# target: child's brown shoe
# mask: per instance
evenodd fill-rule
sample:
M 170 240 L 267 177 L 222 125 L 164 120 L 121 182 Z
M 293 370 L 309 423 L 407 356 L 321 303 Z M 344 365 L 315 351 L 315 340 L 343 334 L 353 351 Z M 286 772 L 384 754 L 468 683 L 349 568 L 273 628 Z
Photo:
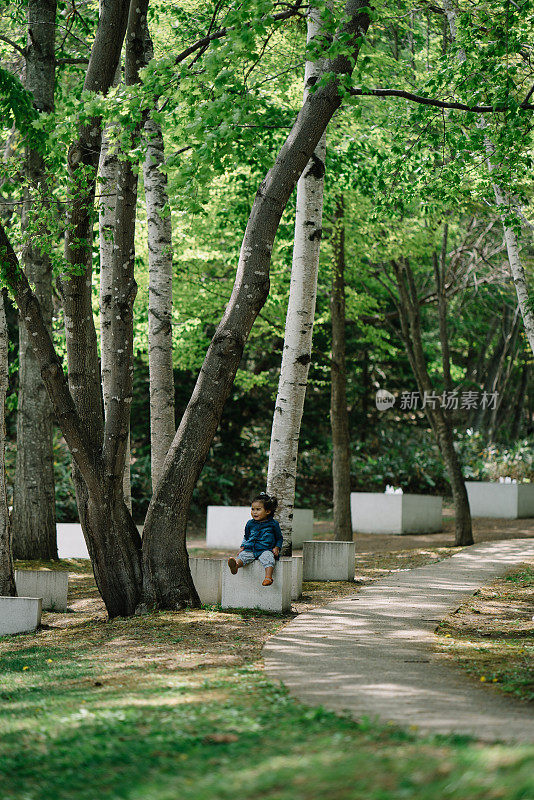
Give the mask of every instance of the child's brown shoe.
M 268 586 L 272 584 L 274 579 L 267 577 L 263 580 L 262 585 L 263 586 Z
M 232 557 L 230 557 L 227 562 L 231 572 L 234 576 L 238 571 L 238 567 L 236 559 Z

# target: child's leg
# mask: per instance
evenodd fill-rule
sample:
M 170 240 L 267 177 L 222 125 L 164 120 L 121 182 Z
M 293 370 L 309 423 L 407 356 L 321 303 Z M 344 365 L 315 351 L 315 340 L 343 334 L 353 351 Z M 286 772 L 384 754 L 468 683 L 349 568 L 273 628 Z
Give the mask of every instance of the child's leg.
M 275 564 L 275 560 L 274 555 L 272 551 L 266 550 L 260 554 L 258 559 L 265 568 L 265 577 L 262 583 L 263 586 L 267 586 L 273 584 L 273 572 Z
M 251 551 L 244 550 L 239 552 L 236 558 L 232 557 L 228 559 L 228 565 L 232 574 L 237 574 L 239 568 L 242 567 L 255 560 L 254 555 Z

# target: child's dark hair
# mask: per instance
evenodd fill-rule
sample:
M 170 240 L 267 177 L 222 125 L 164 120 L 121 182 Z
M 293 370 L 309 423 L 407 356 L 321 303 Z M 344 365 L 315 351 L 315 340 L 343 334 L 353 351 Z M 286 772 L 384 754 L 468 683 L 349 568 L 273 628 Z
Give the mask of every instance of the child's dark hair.
M 278 505 L 277 497 L 271 496 L 264 492 L 261 492 L 251 500 L 251 504 L 257 501 L 262 502 L 265 509 L 273 515 Z

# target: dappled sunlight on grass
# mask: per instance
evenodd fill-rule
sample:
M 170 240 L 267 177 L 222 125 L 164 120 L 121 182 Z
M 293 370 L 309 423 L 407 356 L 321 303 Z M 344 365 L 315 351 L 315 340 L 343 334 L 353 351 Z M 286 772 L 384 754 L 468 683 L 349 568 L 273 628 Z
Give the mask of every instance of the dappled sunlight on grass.
M 527 701 L 534 701 L 534 565 L 526 565 L 512 571 L 501 579 L 482 589 L 454 613 L 441 622 L 437 631 L 437 648 L 439 652 L 454 660 L 474 678 L 482 683 Z

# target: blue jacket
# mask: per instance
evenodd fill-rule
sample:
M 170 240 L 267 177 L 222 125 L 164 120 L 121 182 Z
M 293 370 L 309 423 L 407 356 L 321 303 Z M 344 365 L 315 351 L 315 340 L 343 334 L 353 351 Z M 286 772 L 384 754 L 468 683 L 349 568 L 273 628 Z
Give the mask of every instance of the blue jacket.
M 272 550 L 275 546 L 281 548 L 283 543 L 283 538 L 279 524 L 274 518 L 270 517 L 260 521 L 251 519 L 246 523 L 244 537 L 241 546 L 248 550 L 252 550 L 255 556 L 266 550 Z

